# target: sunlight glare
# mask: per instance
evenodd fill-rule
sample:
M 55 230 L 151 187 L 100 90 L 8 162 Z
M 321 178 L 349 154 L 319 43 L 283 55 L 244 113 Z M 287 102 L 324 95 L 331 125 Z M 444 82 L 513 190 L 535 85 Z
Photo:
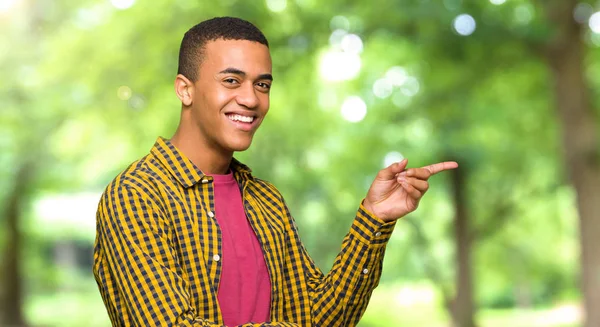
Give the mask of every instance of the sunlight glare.
M 362 121 L 365 117 L 367 113 L 367 106 L 363 99 L 358 96 L 350 96 L 344 100 L 342 105 L 341 110 L 342 117 L 346 120 L 350 122 L 358 122 Z
M 132 7 L 135 2 L 135 0 L 111 0 L 112 5 L 116 8 L 122 10 L 128 9 L 128 8 Z
M 600 12 L 596 12 L 590 16 L 589 21 L 588 23 L 590 28 L 594 33 L 599 34 L 600 34 Z
M 0 13 L 8 11 L 17 1 L 18 0 L 0 0 Z
M 358 54 L 339 51 L 328 51 L 321 57 L 320 64 L 320 74 L 326 81 L 342 81 L 354 79 L 359 74 L 361 67 L 361 59 Z

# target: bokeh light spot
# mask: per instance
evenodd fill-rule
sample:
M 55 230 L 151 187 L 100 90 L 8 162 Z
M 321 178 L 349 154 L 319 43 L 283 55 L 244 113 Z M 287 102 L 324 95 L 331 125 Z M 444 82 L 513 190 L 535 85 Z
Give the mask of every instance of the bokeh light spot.
M 111 0 L 111 4 L 116 8 L 122 10 L 128 9 L 128 8 L 132 7 L 135 2 L 135 0 Z
M 341 44 L 344 37 L 348 34 L 346 30 L 340 29 L 335 29 L 331 34 L 329 38 L 329 42 L 332 47 L 341 47 Z
M 318 4 L 318 0 L 295 0 L 296 4 L 300 7 L 306 9 L 311 9 L 315 8 Z
M 411 76 L 407 78 L 405 83 L 400 87 L 400 91 L 405 95 L 409 97 L 415 96 L 419 91 L 420 89 L 420 84 L 418 80 L 414 77 Z
M 443 3 L 447 10 L 452 11 L 458 10 L 460 8 L 462 0 L 443 0 Z
M 324 221 L 327 216 L 327 211 L 324 204 L 322 202 L 315 200 L 309 200 L 303 207 L 301 211 L 301 215 L 303 218 L 303 222 L 309 225 L 314 227 L 319 226 L 323 226 Z
M 586 23 L 593 13 L 593 8 L 590 4 L 586 3 L 578 3 L 575 7 L 573 11 L 573 16 L 575 20 L 576 21 L 581 24 Z
M 132 95 L 132 90 L 130 87 L 126 86 L 120 86 L 117 91 L 117 95 L 120 100 L 124 100 L 125 101 L 130 99 Z
M 366 104 L 363 99 L 357 96 L 351 96 L 346 98 L 343 103 L 341 109 L 341 114 L 344 119 L 350 122 L 358 122 L 362 121 L 365 117 L 367 113 L 367 108 Z
M 407 96 L 400 92 L 396 92 L 392 97 L 392 102 L 396 107 L 400 108 L 404 108 L 408 106 L 411 102 L 411 98 Z
M 408 75 L 407 70 L 402 67 L 398 66 L 394 66 L 389 69 L 388 70 L 385 75 L 388 80 L 390 80 L 393 85 L 394 86 L 399 87 L 403 85 L 406 81 L 408 77 Z
M 266 0 L 266 4 L 269 10 L 270 10 L 273 12 L 281 12 L 285 10 L 287 6 L 287 0 Z
M 308 167 L 315 170 L 319 170 L 324 169 L 327 167 L 328 163 L 328 157 L 326 153 L 320 150 L 313 149 L 306 152 L 306 162 Z
M 344 16 L 339 15 L 333 17 L 330 22 L 330 27 L 332 31 L 339 30 L 349 31 L 350 27 L 350 21 Z
M 144 98 L 142 96 L 138 95 L 134 95 L 129 99 L 128 103 L 131 108 L 135 110 L 140 110 L 144 108 L 146 104 L 146 102 Z
M 75 18 L 75 25 L 82 29 L 91 29 L 100 25 L 107 20 L 107 19 L 110 14 L 109 6 L 96 5 L 86 8 L 82 8 L 77 11 Z
M 288 46 L 293 50 L 299 52 L 304 52 L 308 49 L 309 41 L 306 36 L 302 35 L 295 35 L 288 40 Z
M 590 16 L 589 21 L 588 23 L 591 30 L 595 33 L 600 34 L 600 12 L 596 12 Z
M 586 44 L 592 47 L 600 47 L 600 33 L 589 33 L 586 37 L 585 42 L 586 40 Z
M 354 34 L 347 34 L 342 37 L 341 42 L 341 46 L 342 50 L 349 53 L 353 53 L 358 54 L 362 52 L 363 48 L 363 43 L 361 39 L 358 35 Z
M 495 5 L 501 5 L 505 3 L 507 1 L 505 0 L 490 0 L 490 4 L 491 3 Z
M 341 81 L 350 80 L 356 77 L 360 71 L 361 67 L 361 60 L 359 55 L 351 53 L 339 51 L 329 51 L 322 56 L 320 63 L 320 74 L 325 80 L 332 81 Z
M 526 24 L 530 23 L 534 16 L 534 8 L 530 5 L 524 4 L 522 4 L 515 8 L 514 16 L 517 23 L 525 25 Z
M 475 19 L 471 16 L 467 14 L 461 14 L 455 18 L 453 22 L 453 26 L 456 32 L 461 35 L 466 36 L 470 35 L 475 31 L 476 27 L 476 23 Z
M 404 157 L 401 153 L 396 151 L 394 151 L 387 153 L 384 158 L 383 167 L 387 167 L 396 162 L 402 161 L 404 158 Z
M 386 78 L 383 78 L 376 80 L 372 87 L 373 94 L 379 98 L 386 98 L 390 96 L 392 94 L 393 90 L 393 85 L 390 79 Z

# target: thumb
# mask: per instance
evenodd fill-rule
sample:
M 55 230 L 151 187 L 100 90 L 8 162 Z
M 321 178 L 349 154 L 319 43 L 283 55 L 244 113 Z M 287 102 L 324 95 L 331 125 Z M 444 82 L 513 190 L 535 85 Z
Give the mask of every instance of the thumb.
M 377 178 L 387 180 L 394 179 L 396 175 L 397 174 L 403 171 L 407 166 L 408 160 L 404 158 L 401 162 L 396 162 L 385 168 L 379 171 Z

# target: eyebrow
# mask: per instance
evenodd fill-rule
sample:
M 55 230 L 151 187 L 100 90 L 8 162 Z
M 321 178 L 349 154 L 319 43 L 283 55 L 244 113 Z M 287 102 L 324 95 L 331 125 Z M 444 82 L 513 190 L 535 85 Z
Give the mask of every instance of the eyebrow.
M 245 77 L 247 74 L 243 71 L 239 69 L 231 67 L 229 67 L 218 73 L 221 74 L 233 74 L 243 76 Z M 268 80 L 273 81 L 273 79 L 272 74 L 262 74 L 258 76 L 259 81 L 260 80 Z

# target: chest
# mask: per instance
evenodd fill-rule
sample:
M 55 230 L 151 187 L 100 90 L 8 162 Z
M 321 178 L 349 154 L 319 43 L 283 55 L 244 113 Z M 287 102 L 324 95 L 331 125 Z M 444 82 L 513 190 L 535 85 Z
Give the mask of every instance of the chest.
M 187 189 L 182 189 L 169 198 L 168 208 L 168 215 L 171 221 L 170 242 L 178 254 L 178 270 L 183 277 L 190 282 L 190 289 L 194 298 L 202 299 L 207 296 L 207 289 L 210 297 L 217 293 L 222 271 L 223 241 L 222 229 L 219 223 L 213 185 L 209 184 L 203 184 Z M 263 191 L 253 185 L 245 185 L 240 188 L 241 205 L 245 216 L 257 238 L 264 257 L 273 287 L 276 288 L 282 278 L 281 274 L 286 260 L 286 246 L 288 242 L 285 230 L 285 222 L 281 207 L 277 202 L 266 199 Z M 225 204 L 219 199 L 221 207 Z

